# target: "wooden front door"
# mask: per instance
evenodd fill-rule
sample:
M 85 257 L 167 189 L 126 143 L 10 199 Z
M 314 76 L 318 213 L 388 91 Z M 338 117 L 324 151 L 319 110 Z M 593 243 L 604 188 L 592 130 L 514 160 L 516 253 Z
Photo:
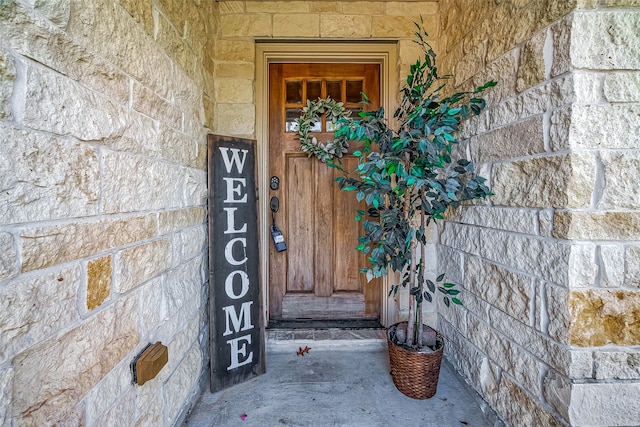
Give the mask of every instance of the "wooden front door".
M 379 64 L 269 64 L 269 176 L 279 178 L 279 189 L 269 189 L 269 198 L 276 196 L 279 200 L 279 210 L 275 215 L 275 222 L 281 229 L 287 244 L 287 251 L 277 252 L 271 243 L 269 255 L 269 319 L 317 319 L 380 318 L 380 284 L 376 281 L 368 282 L 359 269 L 365 263 L 364 255 L 355 250 L 361 227 L 354 219 L 357 209 L 363 209 L 353 193 L 341 191 L 333 180 L 339 173 L 314 158 L 309 158 L 300 149 L 296 122 L 307 99 L 314 100 L 327 97 L 342 101 L 355 114 L 363 108 L 361 92 L 366 93 L 371 102 L 365 109 L 377 109 L 379 102 Z M 313 128 L 313 135 L 321 142 L 332 138 L 332 124 L 323 117 Z M 353 170 L 357 165 L 357 158 L 346 154 L 342 163 L 346 170 Z

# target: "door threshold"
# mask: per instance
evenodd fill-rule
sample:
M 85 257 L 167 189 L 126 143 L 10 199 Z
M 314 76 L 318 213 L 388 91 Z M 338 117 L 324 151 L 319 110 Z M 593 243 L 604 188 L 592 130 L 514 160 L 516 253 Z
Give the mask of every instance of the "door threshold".
M 380 323 L 379 319 L 356 318 L 352 319 L 271 319 L 268 324 L 267 329 L 294 330 L 298 329 L 311 330 L 316 330 L 339 329 L 343 330 L 364 329 L 385 329 Z

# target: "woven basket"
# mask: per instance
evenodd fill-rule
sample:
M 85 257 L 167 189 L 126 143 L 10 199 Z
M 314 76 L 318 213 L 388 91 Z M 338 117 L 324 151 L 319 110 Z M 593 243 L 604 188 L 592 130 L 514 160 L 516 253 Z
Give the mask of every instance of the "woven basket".
M 444 341 L 441 334 L 437 332 L 437 342 L 439 349 L 432 353 L 420 353 L 403 348 L 388 340 L 388 346 L 392 378 L 395 385 L 398 390 L 405 395 L 411 398 L 421 400 L 430 398 L 435 395 L 437 386 L 443 353 L 444 345 Z

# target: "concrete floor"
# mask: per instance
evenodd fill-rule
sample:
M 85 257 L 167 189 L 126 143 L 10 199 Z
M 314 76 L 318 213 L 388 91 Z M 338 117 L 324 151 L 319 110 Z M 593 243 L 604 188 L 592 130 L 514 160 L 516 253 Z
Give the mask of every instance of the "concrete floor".
M 276 348 L 267 346 L 267 373 L 242 384 L 215 393 L 205 392 L 183 426 L 190 427 L 231 426 L 416 426 L 446 427 L 451 426 L 503 426 L 494 413 L 478 395 L 464 383 L 447 362 L 443 361 L 436 396 L 427 400 L 413 400 L 397 391 L 389 374 L 389 364 L 386 346 L 375 345 L 351 346 L 344 342 L 340 345 L 298 342 Z M 296 356 L 297 344 L 312 347 L 308 354 Z

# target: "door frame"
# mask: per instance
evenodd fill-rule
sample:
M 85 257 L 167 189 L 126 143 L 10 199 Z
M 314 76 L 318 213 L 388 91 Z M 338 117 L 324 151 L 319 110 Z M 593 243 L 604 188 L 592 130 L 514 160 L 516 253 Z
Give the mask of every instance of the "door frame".
M 256 40 L 256 111 L 257 169 L 259 217 L 260 231 L 259 229 L 260 265 L 265 325 L 268 321 L 268 308 L 269 286 L 268 279 L 270 234 L 264 225 L 270 223 L 268 200 L 269 177 L 268 172 L 269 150 L 268 139 L 269 131 L 268 64 L 273 63 L 294 63 L 298 62 L 313 63 L 380 63 L 380 105 L 385 106 L 385 115 L 389 119 L 389 113 L 395 111 L 398 102 L 390 93 L 395 93 L 398 82 L 396 65 L 397 61 L 397 41 L 386 41 L 373 42 L 369 41 L 349 42 L 324 41 L 286 42 L 260 41 Z M 382 305 L 381 303 L 380 321 L 386 327 L 394 317 L 395 308 L 391 306 L 391 300 L 387 297 L 389 289 L 388 279 L 384 277 L 380 288 Z

